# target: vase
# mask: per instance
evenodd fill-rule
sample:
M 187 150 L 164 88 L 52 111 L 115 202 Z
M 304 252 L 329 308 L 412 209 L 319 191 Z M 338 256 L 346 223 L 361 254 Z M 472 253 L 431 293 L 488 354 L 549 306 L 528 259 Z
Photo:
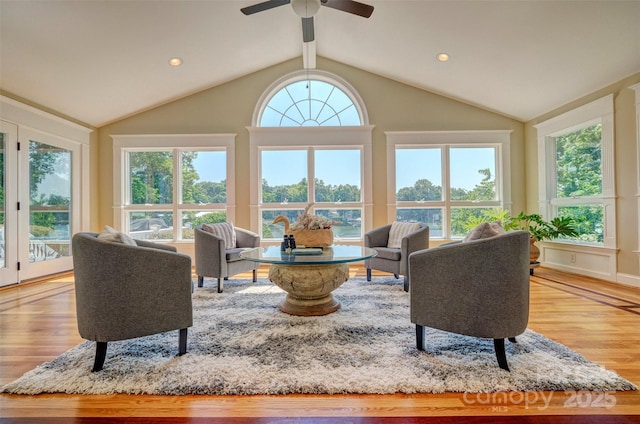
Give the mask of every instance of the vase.
M 530 251 L 530 263 L 537 263 L 540 255 L 540 251 L 538 247 L 535 243 L 537 239 L 533 237 L 530 237 L 530 247 L 529 245 Z
M 291 230 L 290 232 L 294 237 L 296 241 L 296 245 L 308 247 L 327 247 L 333 245 L 333 233 L 331 229 L 318 229 L 316 230 Z

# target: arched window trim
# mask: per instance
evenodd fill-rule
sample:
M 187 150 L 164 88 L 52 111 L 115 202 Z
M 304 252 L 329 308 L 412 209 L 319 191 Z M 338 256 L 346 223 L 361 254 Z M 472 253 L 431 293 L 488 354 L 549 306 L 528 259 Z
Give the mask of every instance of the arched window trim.
M 369 125 L 368 114 L 363 100 L 352 85 L 345 80 L 338 76 L 329 72 L 318 70 L 298 70 L 283 76 L 275 81 L 265 90 L 256 104 L 252 119 L 252 126 L 258 127 L 261 121 L 263 112 L 264 112 L 268 103 L 275 94 L 288 85 L 301 81 L 310 80 L 317 80 L 331 84 L 342 90 L 350 99 L 353 103 L 360 117 L 361 126 L 365 126 Z

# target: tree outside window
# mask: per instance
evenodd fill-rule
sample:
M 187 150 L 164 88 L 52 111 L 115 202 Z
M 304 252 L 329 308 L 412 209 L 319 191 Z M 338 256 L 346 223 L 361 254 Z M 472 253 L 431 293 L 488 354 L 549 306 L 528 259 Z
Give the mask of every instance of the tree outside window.
M 579 130 L 555 137 L 556 181 L 556 199 L 551 202 L 557 204 L 557 216 L 568 216 L 573 218 L 576 224 L 579 235 L 577 239 L 582 241 L 599 243 L 603 243 L 603 208 L 601 202 L 603 178 L 601 141 L 602 137 L 602 124 L 595 124 Z
M 396 220 L 401 221 L 426 223 L 430 228 L 430 237 L 461 237 L 466 234 L 465 223 L 475 217 L 481 216 L 484 211 L 500 205 L 496 191 L 496 147 L 491 146 L 473 147 L 447 145 L 440 147 L 396 148 L 396 199 L 397 203 Z
M 323 216 L 340 223 L 332 228 L 336 238 L 360 238 L 362 234 L 361 175 L 360 165 L 361 161 L 361 149 L 318 149 L 310 147 L 304 149 L 286 150 L 262 150 L 261 155 L 261 202 L 264 206 L 262 210 L 262 235 L 263 239 L 282 238 L 282 226 L 270 224 L 277 215 L 284 215 L 293 223 L 309 203 L 314 203 L 311 213 Z
M 616 200 L 614 147 L 615 143 L 614 126 L 614 108 L 613 95 L 608 95 L 535 125 L 538 141 L 538 159 L 541 165 L 539 177 L 539 197 L 540 213 L 546 221 L 558 217 L 570 217 L 575 221 L 578 233 L 578 237 L 568 238 L 564 237 L 566 242 L 587 244 L 583 250 L 587 251 L 592 247 L 616 248 Z
M 193 228 L 202 223 L 225 222 L 226 218 L 225 206 L 227 195 L 226 172 L 226 151 L 212 151 L 172 149 L 164 151 L 129 151 L 129 166 L 130 202 L 132 206 L 128 214 L 129 232 L 134 238 L 171 240 L 177 238 L 175 223 L 179 224 L 181 239 L 193 239 Z M 174 203 L 174 192 L 180 192 L 180 202 Z M 177 157 L 180 165 L 178 170 L 173 169 Z M 144 206 L 144 210 L 135 210 L 135 205 Z

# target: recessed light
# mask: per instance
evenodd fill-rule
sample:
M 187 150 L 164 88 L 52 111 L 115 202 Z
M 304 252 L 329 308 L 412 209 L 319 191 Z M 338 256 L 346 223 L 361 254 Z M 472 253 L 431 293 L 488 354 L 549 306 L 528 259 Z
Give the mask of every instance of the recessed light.
M 437 60 L 440 62 L 446 62 L 448 61 L 450 57 L 448 54 L 444 53 L 439 53 L 437 56 Z
M 183 64 L 183 60 L 180 58 L 176 57 L 169 59 L 169 64 L 174 67 L 177 67 L 182 65 Z

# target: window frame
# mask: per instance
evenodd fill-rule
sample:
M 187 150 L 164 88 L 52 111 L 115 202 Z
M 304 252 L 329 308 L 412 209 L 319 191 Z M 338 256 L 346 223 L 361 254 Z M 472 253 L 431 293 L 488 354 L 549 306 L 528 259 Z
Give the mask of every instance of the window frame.
M 372 173 L 372 134 L 373 126 L 369 125 L 368 115 L 364 102 L 356 90 L 345 80 L 338 76 L 328 72 L 312 69 L 305 69 L 290 73 L 279 78 L 267 87 L 257 102 L 253 113 L 252 126 L 248 127 L 250 147 L 249 173 L 250 177 L 250 223 L 253 230 L 261 234 L 263 209 L 275 209 L 273 204 L 262 205 L 261 200 L 261 190 L 262 186 L 260 165 L 261 149 L 306 149 L 310 148 L 321 149 L 361 149 L 361 201 L 340 203 L 340 209 L 352 209 L 351 204 L 361 209 L 361 219 L 362 237 L 358 239 L 349 239 L 347 243 L 361 243 L 365 233 L 372 228 L 373 216 Z M 307 79 L 315 79 L 334 85 L 342 90 L 352 101 L 360 117 L 361 126 L 259 127 L 262 113 L 272 96 L 287 85 Z M 301 206 L 303 210 L 307 205 L 287 204 L 291 210 Z M 314 163 L 308 163 L 308 174 L 313 171 Z M 313 190 L 309 190 L 308 197 L 312 200 Z M 318 209 L 322 209 L 326 203 L 318 204 Z
M 613 94 L 601 98 L 533 126 L 537 129 L 538 152 L 539 212 L 547 221 L 557 216 L 557 206 L 575 206 L 587 204 L 598 204 L 603 206 L 603 243 L 597 243 L 585 242 L 573 239 L 559 239 L 552 242 L 597 247 L 616 248 L 616 210 L 614 144 L 614 115 Z M 587 196 L 575 198 L 558 198 L 556 191 L 556 137 L 580 130 L 599 123 L 602 125 L 601 134 L 602 192 L 600 196 Z
M 259 128 L 263 113 L 272 97 L 282 89 L 289 85 L 300 81 L 311 80 L 318 80 L 335 86 L 348 96 L 353 103 L 360 118 L 360 126 L 365 126 L 369 125 L 367 110 L 363 100 L 354 88 L 345 80 L 334 74 L 324 71 L 313 69 L 308 69 L 304 70 L 298 70 L 283 76 L 272 83 L 263 93 L 257 102 L 254 111 L 252 119 L 252 127 Z M 295 127 L 260 127 L 263 128 L 297 128 Z
M 235 193 L 235 142 L 236 134 L 193 134 L 157 135 L 146 134 L 142 135 L 115 135 L 111 136 L 113 140 L 114 186 L 113 206 L 114 212 L 114 224 L 116 228 L 129 229 L 129 212 L 165 211 L 170 210 L 173 214 L 174 218 L 173 239 L 166 241 L 174 243 L 192 243 L 193 239 L 182 239 L 181 224 L 182 212 L 195 210 L 210 211 L 226 211 L 227 221 L 235 221 L 236 204 Z M 226 151 L 226 178 L 227 184 L 226 203 L 221 203 L 201 205 L 182 203 L 182 181 L 180 177 L 181 161 L 181 155 L 182 151 Z M 173 157 L 173 202 L 169 204 L 163 204 L 143 205 L 130 203 L 130 192 L 129 157 L 128 152 L 134 152 L 172 151 Z
M 640 211 L 640 83 L 628 87 L 635 92 L 635 108 L 636 120 L 635 118 L 636 126 L 636 189 L 636 197 L 637 211 Z M 635 250 L 636 255 L 640 258 L 640 225 L 638 225 L 637 234 L 637 247 Z
M 341 149 L 348 150 L 361 149 L 361 198 L 360 202 L 341 202 L 338 208 L 332 203 L 317 203 L 314 208 L 325 209 L 331 205 L 334 209 L 362 209 L 362 235 L 371 228 L 372 218 L 372 189 L 371 185 L 372 175 L 371 163 L 372 151 L 371 126 L 347 126 L 340 127 L 249 127 L 250 137 L 250 159 L 249 170 L 250 176 L 251 228 L 260 233 L 262 226 L 262 210 L 283 209 L 304 209 L 308 203 L 266 204 L 261 203 L 261 150 L 304 150 L 308 152 L 312 149 L 333 150 Z M 308 154 L 308 178 L 315 176 L 314 169 L 313 156 Z M 308 194 L 309 202 L 313 202 L 314 192 L 310 183 Z M 344 242 L 361 242 L 364 236 L 358 239 L 348 239 Z
M 444 217 L 443 222 L 442 237 L 431 237 L 439 239 L 451 239 L 451 209 L 468 206 L 481 207 L 496 207 L 511 210 L 511 175 L 510 152 L 510 136 L 513 130 L 498 130 L 472 131 L 413 131 L 399 132 L 391 131 L 385 132 L 387 148 L 387 217 L 397 217 L 397 209 L 410 208 L 442 208 Z M 449 167 L 449 158 L 448 149 L 463 147 L 492 147 L 496 149 L 495 176 L 496 199 L 492 201 L 454 201 L 450 200 Z M 442 148 L 442 181 L 443 199 L 439 201 L 418 201 L 398 203 L 396 196 L 396 152 L 397 148 Z
M 319 210 L 333 209 L 340 210 L 360 210 L 361 217 L 363 213 L 363 192 L 362 187 L 364 186 L 363 175 L 363 162 L 364 150 L 363 146 L 350 146 L 343 145 L 339 146 L 325 146 L 321 147 L 315 146 L 298 147 L 287 149 L 263 146 L 259 148 L 260 158 L 262 158 L 261 153 L 265 151 L 302 151 L 306 152 L 307 168 L 307 175 L 304 175 L 308 182 L 307 202 L 284 202 L 262 203 L 262 184 L 260 184 L 259 190 L 259 198 L 261 206 L 260 211 L 277 210 L 296 210 L 301 211 L 305 209 L 309 204 L 314 203 L 308 212 L 314 214 Z M 315 152 L 325 150 L 347 150 L 352 151 L 356 150 L 360 152 L 360 201 L 320 202 L 315 199 L 316 188 L 315 183 L 317 176 L 315 172 L 315 163 L 316 159 Z M 361 232 L 360 238 L 350 237 L 342 240 L 348 241 L 362 240 L 364 234 Z M 262 181 L 261 175 L 262 159 L 260 159 L 259 164 L 260 173 L 258 179 Z M 262 212 L 259 216 L 260 223 L 259 228 L 262 229 Z M 266 238 L 261 234 L 262 239 L 269 241 L 276 241 Z

